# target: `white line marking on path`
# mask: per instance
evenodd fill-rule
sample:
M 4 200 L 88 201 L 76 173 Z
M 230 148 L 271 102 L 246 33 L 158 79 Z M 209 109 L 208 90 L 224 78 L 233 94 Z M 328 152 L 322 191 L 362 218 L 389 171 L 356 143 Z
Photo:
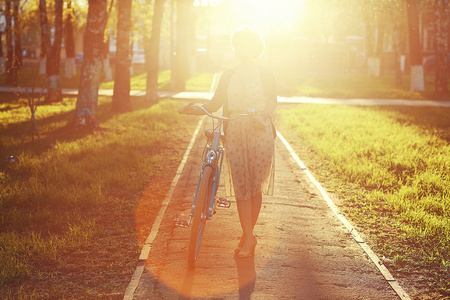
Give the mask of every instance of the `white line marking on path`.
M 321 194 L 324 199 L 335 215 L 342 223 L 347 229 L 355 240 L 366 253 L 378 269 L 392 288 L 402 300 L 412 300 L 409 296 L 398 283 L 389 271 L 378 257 L 364 241 L 357 232 L 357 231 L 339 210 L 332 200 L 328 195 L 325 190 L 317 180 L 313 176 L 307 168 L 302 162 L 284 137 L 277 130 L 277 135 L 286 147 L 290 153 L 293 158 L 310 180 L 314 184 Z
M 150 232 L 144 244 L 140 254 L 138 264 L 133 274 L 130 282 L 125 291 L 123 300 L 129 300 L 133 299 L 134 293 L 139 283 L 141 277 L 145 268 L 145 262 L 148 257 L 154 240 L 158 232 L 166 210 L 171 199 L 176 186 L 180 178 L 188 157 L 197 137 L 198 134 L 206 117 L 202 117 L 198 124 L 196 129 L 193 134 L 189 144 L 185 152 L 182 160 L 176 172 L 176 174 L 172 181 L 170 188 L 165 198 L 162 203 L 160 210 L 154 222 Z

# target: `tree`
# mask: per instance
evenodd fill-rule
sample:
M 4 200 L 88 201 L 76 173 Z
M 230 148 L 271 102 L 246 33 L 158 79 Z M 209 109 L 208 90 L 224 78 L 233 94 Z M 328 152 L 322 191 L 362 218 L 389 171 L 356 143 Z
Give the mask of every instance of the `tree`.
M 86 32 L 84 38 L 84 58 L 82 63 L 78 94 L 75 112 L 76 112 L 75 121 L 75 125 L 90 125 L 96 127 L 97 125 L 96 115 L 98 102 L 98 90 L 100 82 L 100 73 L 102 61 L 101 55 L 102 51 L 104 34 L 107 18 L 107 6 L 106 0 L 89 0 L 89 6 L 87 20 Z
M 448 6 L 449 0 L 435 0 L 435 11 L 436 19 L 435 17 L 436 45 L 436 64 L 435 88 L 437 96 L 445 96 L 447 93 L 447 73 L 448 63 L 447 59 L 448 45 L 448 35 L 449 19 L 448 12 L 449 14 Z
M 110 61 L 110 38 L 108 33 L 105 42 L 104 40 L 102 51 L 102 60 L 104 75 L 104 81 L 112 81 L 112 71 Z
M 54 29 L 55 29 L 53 45 L 49 45 L 47 49 L 49 49 L 48 55 L 46 60 L 47 80 L 47 91 L 46 102 L 53 102 L 62 101 L 62 92 L 60 74 L 60 57 L 62 41 L 63 31 L 63 0 L 55 0 L 55 20 Z M 46 41 L 50 43 L 50 40 Z
M 388 14 L 391 10 L 387 9 L 392 5 L 392 2 L 388 0 L 368 0 L 370 1 L 359 2 L 366 26 L 366 44 L 367 52 L 368 74 L 378 77 L 383 74 L 383 57 L 384 43 L 387 32 L 389 32 L 390 18 Z
M 7 54 L 6 61 L 6 72 L 7 74 L 6 83 L 10 85 L 17 85 L 17 69 L 14 63 L 15 59 L 14 58 L 13 35 L 12 23 L 11 6 L 11 1 L 6 1 L 5 10 L 5 17 L 6 27 L 5 25 L 6 41 Z
M 119 0 L 118 5 L 117 39 L 117 46 L 115 64 L 115 71 L 114 92 L 112 102 L 112 110 L 116 112 L 127 112 L 132 110 L 130 98 L 130 66 L 131 62 L 130 55 L 130 36 L 131 22 L 132 0 Z
M 40 70 L 40 74 L 42 75 L 46 73 L 46 61 L 48 54 L 50 50 L 49 48 L 50 46 L 50 32 L 47 15 L 46 0 L 39 0 L 40 23 L 41 33 L 41 41 Z
M 3 31 L 1 27 L 0 30 L 0 73 L 5 73 L 5 69 L 4 65 L 5 61 L 4 57 L 3 44 L 2 39 Z
M 72 6 L 72 1 L 70 0 L 67 3 L 67 12 L 65 22 L 65 50 L 66 54 L 65 67 L 65 78 L 72 78 L 76 74 L 75 55 L 74 29 L 74 9 Z
M 50 33 L 50 27 L 48 23 L 47 10 L 47 5 L 46 0 L 40 0 L 39 5 L 41 29 L 41 74 L 44 69 L 43 65 L 45 61 L 45 71 L 47 78 L 47 94 L 45 100 L 47 102 L 57 102 L 62 100 L 62 95 L 60 74 L 60 55 L 62 42 L 63 28 L 62 24 L 63 24 L 62 18 L 63 12 L 63 0 L 55 0 L 54 4 L 54 14 L 55 18 L 54 25 L 54 38 L 53 44 L 51 44 Z
M 154 11 L 152 21 L 151 37 L 148 43 L 148 49 L 146 49 L 147 82 L 146 91 L 146 101 L 151 102 L 157 102 L 158 98 L 158 84 L 159 62 L 159 51 L 160 43 L 161 27 L 164 11 L 164 6 L 165 0 L 155 0 L 154 5 Z
M 186 82 L 190 75 L 190 69 L 189 60 L 192 49 L 192 40 L 193 42 L 192 34 L 193 32 L 192 23 L 190 19 L 193 4 L 193 0 L 177 0 L 177 10 L 176 33 L 176 41 L 174 65 L 173 71 L 174 71 L 173 77 L 174 85 L 174 89 L 177 91 L 181 91 L 185 89 Z
M 35 46 L 39 43 L 40 39 L 40 26 L 39 5 L 39 1 L 21 0 L 19 9 L 20 25 L 22 40 L 21 42 L 22 46 L 31 47 Z
M 410 91 L 425 91 L 424 82 L 424 75 L 422 61 L 422 56 L 420 39 L 419 24 L 419 12 L 417 0 L 407 0 L 407 10 L 408 20 L 409 40 L 410 60 L 411 68 L 411 78 Z
M 404 60 L 406 45 L 406 22 L 405 20 L 406 16 L 404 6 L 405 2 L 402 0 L 398 0 L 392 2 L 390 7 L 392 20 L 392 38 L 394 51 L 395 61 L 395 74 L 396 86 L 401 86 L 403 81 L 402 76 L 402 56 Z
M 21 34 L 21 18 L 19 12 L 19 7 L 20 1 L 18 0 L 14 0 L 13 4 L 13 8 L 14 30 L 14 60 L 13 64 L 15 69 L 18 70 L 22 68 L 22 57 Z

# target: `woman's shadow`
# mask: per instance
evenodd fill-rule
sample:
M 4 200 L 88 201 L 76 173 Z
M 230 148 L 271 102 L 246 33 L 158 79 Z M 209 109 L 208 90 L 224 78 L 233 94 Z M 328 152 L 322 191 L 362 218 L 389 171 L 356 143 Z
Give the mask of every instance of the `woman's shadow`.
M 239 300 L 247 299 L 251 299 L 251 296 L 254 291 L 255 286 L 256 282 L 256 273 L 254 261 L 254 257 L 240 258 L 235 254 L 235 258 L 238 274 L 239 296 Z
M 254 261 L 254 257 L 240 258 L 236 254 L 234 258 L 235 259 L 238 275 L 239 300 L 251 299 L 251 296 L 254 291 L 256 280 L 256 274 Z M 184 300 L 191 299 L 191 294 L 194 281 L 195 274 L 195 270 L 189 269 L 185 276 L 181 293 L 179 300 Z

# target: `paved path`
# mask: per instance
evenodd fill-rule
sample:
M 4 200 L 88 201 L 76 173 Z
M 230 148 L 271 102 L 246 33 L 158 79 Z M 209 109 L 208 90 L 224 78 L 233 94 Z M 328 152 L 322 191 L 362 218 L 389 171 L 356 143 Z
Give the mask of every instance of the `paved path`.
M 375 106 L 375 105 L 390 106 L 427 106 L 450 107 L 450 101 L 417 100 L 387 99 L 348 99 L 326 98 L 304 97 L 278 97 L 278 103 L 308 103 L 325 104 L 348 105 Z M 161 98 L 168 98 L 180 100 L 188 100 L 204 102 L 210 100 L 212 96 L 212 93 L 200 92 L 168 92 L 160 91 L 157 95 Z M 0 93 L 11 92 L 15 92 L 24 93 L 31 90 L 30 88 L 3 87 L 0 87 Z M 131 90 L 129 94 L 133 97 L 145 97 L 145 90 Z M 63 89 L 63 96 L 76 96 L 78 92 L 77 89 Z M 109 96 L 113 95 L 113 89 L 99 89 L 99 95 Z M 34 89 L 37 94 L 41 93 L 41 89 Z
M 337 299 L 384 299 L 399 299 L 384 278 L 333 213 L 295 162 L 278 138 L 276 145 L 276 187 L 274 196 L 264 198 L 263 208 L 255 232 L 259 237 L 254 258 L 240 259 L 234 257 L 233 249 L 238 243 L 241 232 L 235 202 L 230 209 L 219 208 L 217 213 L 207 225 L 200 255 L 195 270 L 188 270 L 187 263 L 189 229 L 173 227 L 173 219 L 177 217 L 186 218 L 189 212 L 200 169 L 201 154 L 203 150 L 204 137 L 200 134 L 197 138 L 155 239 L 143 274 L 132 299 Z

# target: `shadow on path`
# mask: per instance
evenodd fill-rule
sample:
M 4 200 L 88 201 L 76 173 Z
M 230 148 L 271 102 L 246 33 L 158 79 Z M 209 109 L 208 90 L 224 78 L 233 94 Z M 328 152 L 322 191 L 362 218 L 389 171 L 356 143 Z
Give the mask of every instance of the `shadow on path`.
M 251 299 L 251 296 L 254 291 L 256 283 L 256 278 L 257 276 L 255 268 L 254 257 L 244 258 L 239 258 L 235 255 L 235 260 L 237 268 L 238 273 L 239 295 L 239 299 L 242 300 Z

